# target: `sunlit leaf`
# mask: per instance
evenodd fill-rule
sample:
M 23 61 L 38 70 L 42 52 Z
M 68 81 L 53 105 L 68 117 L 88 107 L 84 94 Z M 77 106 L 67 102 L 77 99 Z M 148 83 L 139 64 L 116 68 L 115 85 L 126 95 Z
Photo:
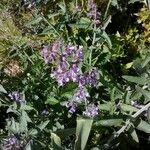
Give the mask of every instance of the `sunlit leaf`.
M 78 118 L 77 120 L 76 135 L 75 150 L 84 150 L 86 146 L 86 144 L 88 140 L 88 139 L 91 129 L 93 121 L 93 119 L 88 119 Z

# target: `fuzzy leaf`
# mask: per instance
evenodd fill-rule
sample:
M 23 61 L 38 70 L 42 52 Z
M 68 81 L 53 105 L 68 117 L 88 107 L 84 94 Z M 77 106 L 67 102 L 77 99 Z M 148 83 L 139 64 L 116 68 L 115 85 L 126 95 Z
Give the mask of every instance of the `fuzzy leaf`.
M 75 150 L 84 150 L 87 142 L 88 140 L 88 139 L 91 129 L 93 121 L 92 119 L 86 119 L 78 118 L 77 121 L 76 135 L 77 139 L 76 137 L 75 148 Z
M 136 126 L 137 129 L 149 134 L 150 134 L 150 124 L 149 124 L 146 122 L 142 120 L 141 120 L 137 127 Z
M 4 93 L 8 93 L 7 92 L 1 84 L 0 85 L 0 92 Z
M 59 103 L 59 101 L 53 97 L 49 96 L 46 102 L 45 103 L 47 104 L 54 105 L 58 103 Z
M 55 133 L 51 133 L 52 144 L 54 148 L 54 150 L 61 150 L 61 140 Z
M 123 121 L 123 119 L 105 119 L 107 120 L 102 120 L 98 121 L 95 123 L 93 124 L 96 126 L 120 126 Z
M 124 79 L 130 82 L 137 83 L 135 84 L 145 85 L 143 84 L 147 83 L 148 80 L 146 78 L 134 76 L 122 76 Z

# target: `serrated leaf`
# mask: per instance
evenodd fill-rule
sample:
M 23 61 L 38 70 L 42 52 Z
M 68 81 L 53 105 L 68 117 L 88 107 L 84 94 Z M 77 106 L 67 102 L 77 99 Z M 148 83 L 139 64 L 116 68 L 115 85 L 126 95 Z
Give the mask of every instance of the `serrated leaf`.
M 0 85 L 0 92 L 4 93 L 8 93 L 7 92 L 1 84 Z
M 123 121 L 123 119 L 104 119 L 106 120 L 101 120 L 96 122 L 96 123 L 93 124 L 96 126 L 120 126 Z
M 75 150 L 84 150 L 87 142 L 88 140 L 88 139 L 91 129 L 93 121 L 92 119 L 86 119 L 78 118 L 77 121 L 76 134 L 76 138 L 77 136 L 75 143 Z

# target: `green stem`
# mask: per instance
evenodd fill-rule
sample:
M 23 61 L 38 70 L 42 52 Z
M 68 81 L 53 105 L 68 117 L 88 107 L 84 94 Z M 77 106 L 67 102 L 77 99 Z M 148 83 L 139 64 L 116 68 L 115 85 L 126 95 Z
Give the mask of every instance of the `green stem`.
M 94 33 L 93 34 L 92 47 L 90 50 L 90 56 L 89 60 L 90 58 L 89 62 L 90 68 L 92 64 L 92 57 L 93 45 L 95 44 L 96 34 L 95 29 L 96 31 L 96 24 L 94 24 L 94 32 L 93 30 Z
M 104 16 L 104 21 L 106 19 L 108 12 L 111 2 L 111 0 L 109 0 L 107 5 L 106 10 Z

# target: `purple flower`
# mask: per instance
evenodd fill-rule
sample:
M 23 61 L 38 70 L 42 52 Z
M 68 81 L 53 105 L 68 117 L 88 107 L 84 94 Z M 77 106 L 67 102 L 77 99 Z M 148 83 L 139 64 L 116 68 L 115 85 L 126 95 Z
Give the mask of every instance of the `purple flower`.
M 69 73 L 70 81 L 71 79 L 74 83 L 77 79 L 78 73 L 78 68 L 77 64 L 72 64 L 71 68 L 69 69 Z
M 74 101 L 79 103 L 84 102 L 88 99 L 86 98 L 89 97 L 89 93 L 87 91 L 85 87 L 81 86 L 82 87 L 78 87 L 75 92 L 73 96 L 73 99 Z
M 63 53 L 63 54 L 70 55 L 74 52 L 72 51 L 75 51 L 76 47 L 70 44 L 68 44 L 65 48 L 65 49 Z
M 62 86 L 66 83 L 70 81 L 69 73 L 67 69 L 66 68 L 66 62 L 61 62 L 60 65 L 59 64 L 57 68 L 54 68 L 54 69 L 51 74 L 51 77 L 55 79 L 56 79 L 57 82 L 59 86 Z
M 68 107 L 68 111 L 71 113 L 74 113 L 76 111 L 76 107 L 74 103 L 71 101 L 64 101 L 66 102 L 62 102 L 61 105 L 66 107 L 67 109 Z
M 46 65 L 49 61 L 49 53 L 48 46 L 44 46 L 41 50 L 40 53 L 43 58 L 44 58 L 45 63 Z
M 73 54 L 73 62 L 79 62 L 83 61 L 83 54 L 82 50 L 83 52 L 83 48 L 84 47 L 80 46 L 79 47 Z
M 81 7 L 78 5 L 76 5 L 75 9 L 75 13 L 80 12 L 81 11 Z
M 93 104 L 88 104 L 90 105 L 86 106 L 86 108 L 84 112 L 83 111 L 83 115 L 85 115 L 85 116 L 93 118 L 94 117 L 98 114 L 98 110 L 97 106 L 96 106 Z
M 41 50 L 40 53 L 43 58 L 44 58 L 45 64 L 50 63 L 48 62 L 54 63 L 56 59 L 57 53 L 58 55 L 58 50 L 59 50 L 61 46 L 61 42 L 59 41 L 55 41 L 50 49 L 48 46 L 44 46 Z
M 62 42 L 60 40 L 56 40 L 53 44 L 51 48 L 51 51 L 54 52 L 58 52 L 58 51 L 62 46 Z
M 96 4 L 92 1 L 94 0 L 88 0 L 87 10 L 88 10 L 87 16 L 91 19 L 92 19 L 93 23 L 96 24 L 100 23 L 99 19 L 98 19 L 100 15 L 100 13 L 98 12 Z
M 96 86 L 97 84 L 97 72 L 94 68 L 89 74 L 88 79 L 90 85 Z
M 50 112 L 46 109 L 44 109 L 41 114 L 45 116 L 47 116 L 49 113 Z
M 71 106 L 69 109 L 70 114 L 71 113 L 74 113 L 76 110 L 75 106 Z
M 18 145 L 18 141 L 16 137 L 13 135 L 10 136 L 5 139 L 2 139 L 1 144 L 3 148 L 4 149 L 14 149 L 19 150 L 20 146 Z
M 59 86 L 63 86 L 65 83 L 69 82 L 70 79 L 69 78 L 68 72 L 65 72 L 61 73 L 56 73 L 55 78 Z
M 86 85 L 88 78 L 87 74 L 81 74 L 83 75 L 79 75 L 77 81 L 79 87 L 84 86 Z
M 23 102 L 24 100 L 23 99 L 23 95 L 21 94 L 17 91 L 14 91 L 10 93 L 9 93 L 8 97 L 9 96 L 11 100 L 13 100 L 17 102 Z

